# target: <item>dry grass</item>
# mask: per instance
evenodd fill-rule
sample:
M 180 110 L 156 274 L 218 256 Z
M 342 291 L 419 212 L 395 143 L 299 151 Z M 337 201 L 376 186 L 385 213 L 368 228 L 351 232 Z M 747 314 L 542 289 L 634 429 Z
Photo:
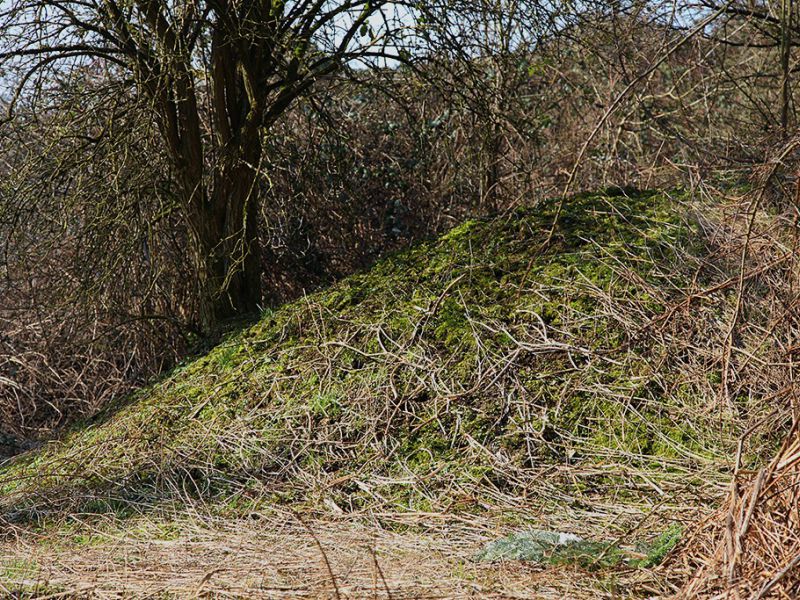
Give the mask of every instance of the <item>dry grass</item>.
M 543 568 L 519 563 L 481 564 L 471 559 L 484 542 L 499 535 L 496 522 L 481 518 L 467 520 L 445 515 L 384 515 L 406 525 L 403 532 L 389 530 L 378 523 L 349 519 L 302 521 L 295 514 L 254 514 L 247 520 L 224 520 L 185 516 L 178 522 L 139 521 L 124 530 L 96 530 L 76 545 L 74 536 L 51 537 L 33 542 L 24 537 L 0 546 L 0 566 L 5 567 L 6 577 L 1 580 L 6 592 L 25 589 L 33 595 L 106 599 L 129 598 L 361 598 L 423 599 L 472 598 L 632 598 L 633 589 L 663 593 L 665 584 L 647 571 L 624 570 L 597 574 L 569 567 Z
M 727 247 L 729 255 L 740 256 L 734 313 L 729 317 L 728 333 L 721 357 L 723 374 L 720 396 L 734 410 L 741 408 L 730 400 L 731 385 L 756 397 L 766 413 L 742 433 L 734 462 L 734 471 L 727 496 L 717 511 L 708 518 L 699 520 L 663 570 L 675 581 L 681 584 L 680 598 L 723 598 L 727 599 L 796 598 L 800 593 L 800 537 L 797 533 L 800 484 L 800 440 L 798 436 L 798 399 L 796 382 L 798 241 L 795 212 L 774 207 L 761 211 L 769 199 L 766 184 L 731 207 L 724 224 L 732 234 Z M 752 436 L 761 431 L 771 432 L 776 443 L 781 432 L 785 432 L 783 442 L 770 460 L 745 464 L 741 456 Z M 779 169 L 780 161 L 765 168 L 764 178 L 769 181 Z M 759 362 L 760 379 L 752 370 Z M 762 388 L 766 381 L 772 390 Z

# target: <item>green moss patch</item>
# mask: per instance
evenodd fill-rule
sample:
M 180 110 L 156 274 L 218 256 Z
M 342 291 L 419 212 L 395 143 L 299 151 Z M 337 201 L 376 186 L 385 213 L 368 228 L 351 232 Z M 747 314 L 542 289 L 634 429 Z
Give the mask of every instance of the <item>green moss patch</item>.
M 546 508 L 564 504 L 597 515 L 611 502 L 640 507 L 692 474 L 720 473 L 730 454 L 732 421 L 700 411 L 713 386 L 682 374 L 668 335 L 649 327 L 690 284 L 702 248 L 701 237 L 679 194 L 614 191 L 568 199 L 552 239 L 545 244 L 558 204 L 550 201 L 494 219 L 468 221 L 441 238 L 384 260 L 369 271 L 349 277 L 333 287 L 264 314 L 259 322 L 229 336 L 220 346 L 39 451 L 20 457 L 0 470 L 1 510 L 11 519 L 47 518 L 64 510 L 85 510 L 123 514 L 199 500 L 221 509 L 277 502 L 349 510 L 475 510 L 518 497 Z

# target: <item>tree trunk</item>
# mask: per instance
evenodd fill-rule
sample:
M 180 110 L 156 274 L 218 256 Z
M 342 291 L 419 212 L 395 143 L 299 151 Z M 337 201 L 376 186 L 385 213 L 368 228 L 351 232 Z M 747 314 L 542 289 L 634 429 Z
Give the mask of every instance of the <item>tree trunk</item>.
M 206 194 L 195 194 L 196 201 L 191 203 L 189 218 L 190 230 L 190 250 L 198 281 L 198 304 L 200 325 L 204 334 L 213 334 L 222 320 L 256 313 L 260 310 L 262 297 L 261 278 L 261 256 L 258 229 L 258 200 L 254 174 L 249 167 L 236 167 L 229 169 L 221 168 L 215 175 L 215 183 L 208 199 L 201 199 Z
M 226 195 L 227 207 L 224 228 L 223 248 L 226 280 L 223 288 L 222 301 L 230 311 L 226 316 L 239 316 L 258 312 L 261 308 L 262 296 L 261 277 L 262 271 L 260 242 L 258 228 L 258 198 L 254 177 L 250 177 L 246 174 L 242 174 L 233 181 L 233 189 Z
M 205 334 L 213 334 L 222 320 L 254 313 L 261 308 L 261 259 L 258 230 L 257 166 L 261 157 L 261 134 L 264 108 L 252 91 L 256 68 L 236 52 L 220 29 L 216 31 L 213 44 L 213 115 L 217 130 L 211 155 L 206 152 L 191 66 L 187 57 L 180 57 L 172 74 L 168 74 L 165 85 L 151 92 L 159 101 L 160 126 L 178 173 L 184 198 L 183 206 L 190 233 L 189 240 L 191 257 L 198 283 L 198 304 L 200 325 Z

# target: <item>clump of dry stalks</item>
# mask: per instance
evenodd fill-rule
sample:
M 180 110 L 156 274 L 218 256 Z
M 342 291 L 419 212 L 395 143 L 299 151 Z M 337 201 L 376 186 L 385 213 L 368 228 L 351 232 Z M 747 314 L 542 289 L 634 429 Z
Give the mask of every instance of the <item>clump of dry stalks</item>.
M 682 593 L 683 598 L 796 598 L 800 592 L 800 573 L 796 570 L 800 560 L 800 514 L 798 510 L 800 497 L 800 431 L 795 424 L 775 459 L 745 482 L 734 479 L 727 502 L 715 515 L 700 524 L 678 557 L 684 573 L 690 574 Z

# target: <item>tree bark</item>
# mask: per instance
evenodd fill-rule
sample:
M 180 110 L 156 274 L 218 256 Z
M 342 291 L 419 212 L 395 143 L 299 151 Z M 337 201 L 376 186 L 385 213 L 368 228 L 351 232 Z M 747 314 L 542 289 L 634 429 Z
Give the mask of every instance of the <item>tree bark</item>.
M 262 268 L 258 224 L 258 197 L 255 174 L 249 166 L 232 164 L 230 168 L 221 168 L 214 174 L 214 184 L 209 197 L 204 193 L 196 193 L 189 205 L 190 251 L 198 282 L 198 309 L 200 325 L 204 334 L 212 335 L 222 320 L 256 313 L 260 310 L 262 298 L 261 274 Z
M 222 228 L 223 267 L 225 272 L 221 292 L 221 302 L 218 306 L 221 318 L 251 314 L 260 310 L 262 298 L 261 275 L 262 270 L 260 244 L 258 227 L 259 201 L 256 183 L 256 174 L 248 164 L 238 164 L 219 180 L 214 188 L 215 204 L 224 208 L 224 222 Z
M 238 60 L 231 45 L 218 33 L 214 42 L 213 114 L 217 129 L 211 162 L 204 155 L 199 113 L 194 87 L 186 74 L 188 67 L 182 63 L 173 84 L 165 87 L 178 89 L 173 102 L 165 101 L 167 110 L 162 111 L 172 155 L 181 177 L 185 212 L 190 231 L 190 251 L 198 282 L 198 305 L 199 321 L 204 335 L 213 334 L 221 321 L 258 312 L 261 302 L 261 258 L 258 227 L 257 167 L 261 158 L 261 137 L 262 106 L 247 96 L 245 80 L 249 73 L 242 60 Z

